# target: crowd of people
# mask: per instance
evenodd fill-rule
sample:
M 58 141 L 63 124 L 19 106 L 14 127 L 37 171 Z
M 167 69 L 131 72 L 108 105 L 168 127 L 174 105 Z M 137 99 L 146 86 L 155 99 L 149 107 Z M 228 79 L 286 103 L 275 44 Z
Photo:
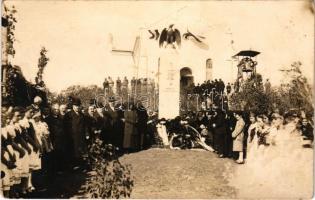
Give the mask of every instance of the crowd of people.
M 41 97 L 35 97 L 33 104 L 25 108 L 17 107 L 2 107 L 1 154 L 2 190 L 5 197 L 19 197 L 35 190 L 32 180 L 32 174 L 41 171 L 45 172 L 46 182 L 52 182 L 57 174 L 61 174 L 68 170 L 88 170 L 89 147 L 98 140 L 107 145 L 112 145 L 120 155 L 135 152 L 153 147 L 158 147 L 174 149 L 183 149 L 200 148 L 216 152 L 220 158 L 234 158 L 237 163 L 242 164 L 250 158 L 251 152 L 262 152 L 261 149 L 267 149 L 274 144 L 274 138 L 279 137 L 273 133 L 283 127 L 290 127 L 289 132 L 293 132 L 302 142 L 301 148 L 312 148 L 313 136 L 313 123 L 304 113 L 290 112 L 282 114 L 277 110 L 270 113 L 246 113 L 239 111 L 227 111 L 215 106 L 212 110 L 202 111 L 192 111 L 172 119 L 158 119 L 157 112 L 147 111 L 140 101 L 124 103 L 117 102 L 114 97 L 109 97 L 108 102 L 104 107 L 96 107 L 95 100 L 91 100 L 90 105 L 86 108 L 82 108 L 80 99 L 72 97 L 67 104 L 54 103 L 49 107 L 43 107 Z
M 42 182 L 53 182 L 56 176 L 70 170 L 89 170 L 88 158 L 89 154 L 89 148 L 96 140 L 100 140 L 104 144 L 112 145 L 120 155 L 141 150 L 147 148 L 152 144 L 148 136 L 147 127 L 148 113 L 141 103 L 115 104 L 115 98 L 110 98 L 107 105 L 103 107 L 96 107 L 95 101 L 91 100 L 90 106 L 86 108 L 82 108 L 80 99 L 74 98 L 68 98 L 71 100 L 66 104 L 61 104 L 55 103 L 48 107 L 42 107 L 42 99 L 36 96 L 33 104 L 25 108 L 19 107 L 2 107 L 2 129 L 1 133 L 2 139 L 1 151 L 2 177 L 2 189 L 4 196 L 13 198 L 20 197 L 35 190 L 32 180 L 32 174 L 41 171 L 45 174 L 46 179 Z
M 196 94 L 205 95 L 203 94 L 208 94 L 211 92 L 216 92 L 220 94 L 225 92 L 224 91 L 228 94 L 232 92 L 232 87 L 230 83 L 229 82 L 226 86 L 225 83 L 221 80 L 223 79 L 216 80 L 218 79 L 216 79 L 212 80 L 205 81 L 201 84 L 197 84 L 193 89 L 193 92 Z
M 267 114 L 267 113 L 256 114 L 252 113 L 248 114 L 240 111 L 223 111 L 219 108 L 216 108 L 211 111 L 207 111 L 191 112 L 180 117 L 170 120 L 160 119 L 157 123 L 160 130 L 163 130 L 164 125 L 164 131 L 159 131 L 160 138 L 164 138 L 161 143 L 165 146 L 177 146 L 181 149 L 198 147 L 199 146 L 192 143 L 186 143 L 188 137 L 193 141 L 198 141 L 202 140 L 209 146 L 213 148 L 220 158 L 234 158 L 237 163 L 241 164 L 245 163 L 249 150 L 253 144 L 260 148 L 266 148 L 272 144 L 272 129 L 278 129 L 280 125 L 278 121 L 280 120 L 282 124 L 291 124 L 300 137 L 299 139 L 305 141 L 301 147 L 306 148 L 312 148 L 313 136 L 313 124 L 311 120 L 306 118 L 305 114 L 299 114 L 293 111 L 286 113 L 282 116 L 277 110 L 272 113 Z M 172 144 L 174 136 L 182 135 L 181 139 Z M 196 134 L 200 133 L 199 138 L 196 138 Z M 191 129 L 197 131 L 189 131 L 189 127 Z
M 262 198 L 289 198 L 310 197 L 313 195 L 313 178 L 311 175 L 313 172 L 313 123 L 307 118 L 303 112 L 300 114 L 291 111 L 283 114 L 276 112 L 270 115 L 262 114 L 257 115 L 253 114 L 249 115 L 249 121 L 244 133 L 243 140 L 245 144 L 242 152 L 246 153 L 246 163 L 243 167 L 237 168 L 235 172 L 230 178 L 231 185 L 235 186 L 240 191 L 240 195 L 245 198 L 254 198 L 259 193 Z

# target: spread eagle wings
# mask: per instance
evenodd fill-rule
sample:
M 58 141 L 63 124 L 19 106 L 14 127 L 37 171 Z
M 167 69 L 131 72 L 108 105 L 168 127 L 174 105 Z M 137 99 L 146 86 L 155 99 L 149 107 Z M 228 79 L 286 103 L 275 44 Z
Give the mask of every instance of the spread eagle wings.
M 181 37 L 180 33 L 178 29 L 175 29 L 174 33 L 175 39 L 176 42 L 179 47 L 181 46 Z
M 165 27 L 161 33 L 159 41 L 159 47 L 163 47 L 163 43 L 167 40 L 167 30 Z
M 155 37 L 154 33 L 150 30 L 147 31 L 152 35 L 148 38 L 150 39 L 153 39 Z

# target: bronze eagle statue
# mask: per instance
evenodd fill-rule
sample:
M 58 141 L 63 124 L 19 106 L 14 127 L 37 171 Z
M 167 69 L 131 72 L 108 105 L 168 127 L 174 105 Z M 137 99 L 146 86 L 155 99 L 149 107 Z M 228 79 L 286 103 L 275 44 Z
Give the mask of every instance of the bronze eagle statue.
M 176 29 L 173 28 L 174 24 L 171 24 L 167 30 L 165 27 L 161 33 L 159 41 L 159 47 L 164 47 L 165 43 L 167 44 L 165 45 L 170 44 L 174 46 L 172 47 L 175 47 L 175 43 L 179 48 L 181 45 L 181 35 L 178 29 L 174 28 Z

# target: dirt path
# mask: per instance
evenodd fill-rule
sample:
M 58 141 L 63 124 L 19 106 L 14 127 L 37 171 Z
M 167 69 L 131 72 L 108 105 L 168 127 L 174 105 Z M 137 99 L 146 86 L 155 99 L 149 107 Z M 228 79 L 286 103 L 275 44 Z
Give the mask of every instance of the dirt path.
M 232 160 L 226 159 L 220 159 L 213 153 L 205 151 L 181 150 L 151 149 L 142 152 L 126 155 L 125 155 L 120 159 L 122 163 L 127 163 L 132 165 L 132 174 L 134 177 L 135 184 L 132 193 L 131 198 L 232 198 L 236 196 L 236 190 L 228 185 L 226 174 L 234 170 L 235 165 Z

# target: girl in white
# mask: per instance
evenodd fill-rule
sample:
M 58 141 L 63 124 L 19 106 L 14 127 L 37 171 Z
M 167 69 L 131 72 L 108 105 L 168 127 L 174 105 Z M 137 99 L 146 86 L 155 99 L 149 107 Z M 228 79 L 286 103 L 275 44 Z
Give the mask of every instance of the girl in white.
M 10 190 L 14 183 L 13 169 L 16 168 L 15 162 L 16 160 L 14 154 L 14 150 L 13 150 L 11 141 L 8 136 L 8 134 L 6 128 L 6 124 L 7 126 L 5 119 L 7 118 L 3 115 L 1 121 L 2 121 L 1 134 L 1 190 L 2 194 L 5 198 L 9 198 Z
M 47 124 L 41 120 L 41 116 L 40 112 L 39 112 L 33 115 L 31 122 L 34 128 L 35 132 L 35 136 L 40 146 L 40 150 L 41 154 L 50 153 L 48 152 L 52 151 L 52 144 L 49 138 L 49 129 Z M 39 155 L 40 154 L 35 154 L 34 159 L 35 159 L 34 162 L 35 163 L 34 170 L 42 169 L 41 168 L 41 159 Z
M 30 159 L 29 166 L 29 173 L 27 178 L 28 182 L 27 181 L 26 187 L 28 192 L 35 190 L 35 189 L 32 183 L 32 173 L 33 171 L 38 169 L 38 166 L 36 160 L 40 159 L 39 158 L 39 152 L 40 146 L 38 141 L 35 135 L 35 131 L 32 123 L 31 122 L 32 120 L 33 110 L 31 107 L 27 107 L 25 111 L 24 117 L 19 123 L 21 127 L 23 130 L 23 136 L 28 145 L 31 150 L 31 154 L 29 156 L 29 161 Z
M 14 152 L 16 159 L 16 165 L 17 167 L 13 170 L 14 182 L 15 187 L 14 188 L 15 192 L 25 194 L 26 190 L 27 178 L 29 174 L 29 156 L 31 152 L 31 150 L 22 136 L 22 129 L 19 124 L 21 117 L 20 111 L 17 109 L 13 114 L 12 120 L 11 121 L 7 128 L 8 135 L 13 143 L 14 143 Z

